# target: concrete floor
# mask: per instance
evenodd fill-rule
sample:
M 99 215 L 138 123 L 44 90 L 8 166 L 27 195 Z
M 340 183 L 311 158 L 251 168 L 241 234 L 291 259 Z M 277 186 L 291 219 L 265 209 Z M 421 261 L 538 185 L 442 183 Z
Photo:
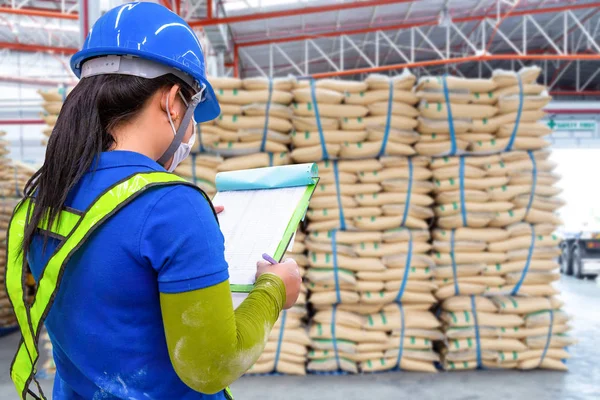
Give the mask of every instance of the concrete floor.
M 232 387 L 237 399 L 244 400 L 283 399 L 321 400 L 356 400 L 360 399 L 377 400 L 383 399 L 452 400 L 600 400 L 600 337 L 600 287 L 600 282 L 580 281 L 566 277 L 559 286 L 563 293 L 562 298 L 566 303 L 565 309 L 573 316 L 573 336 L 579 339 L 580 343 L 571 349 L 572 357 L 568 364 L 570 371 L 566 373 L 542 371 L 521 372 L 515 371 L 483 371 L 440 373 L 436 375 L 403 372 L 358 376 L 327 376 L 243 378 Z M 0 339 L 0 400 L 15 399 L 15 393 L 8 375 L 9 365 L 18 341 L 16 334 Z M 51 381 L 41 381 L 47 392 L 51 392 Z

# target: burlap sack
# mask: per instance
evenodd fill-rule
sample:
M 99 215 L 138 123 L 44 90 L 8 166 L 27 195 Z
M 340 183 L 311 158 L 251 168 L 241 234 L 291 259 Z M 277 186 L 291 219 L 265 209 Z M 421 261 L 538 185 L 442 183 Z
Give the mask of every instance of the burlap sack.
M 59 114 L 60 111 L 62 107 L 62 101 L 52 101 L 50 102 L 46 102 L 42 103 L 42 106 L 45 111 L 49 114 Z
M 358 182 L 358 177 L 355 173 L 342 172 L 338 172 L 337 175 L 331 172 L 324 172 L 319 174 L 320 178 L 319 184 L 335 184 L 336 182 L 341 183 L 348 184 L 352 184 Z
M 391 128 L 389 128 L 387 134 L 388 138 L 388 142 L 393 142 L 411 145 L 415 143 L 420 139 L 420 135 L 416 132 L 412 130 L 406 130 Z M 382 141 L 386 133 L 386 129 L 385 126 L 372 126 L 367 128 L 368 136 L 368 141 Z M 345 131 L 346 133 L 351 135 L 354 131 Z
M 381 187 L 387 192 L 395 192 L 406 193 L 409 188 L 409 184 L 408 180 L 402 179 L 392 179 L 381 182 Z M 428 181 L 413 181 L 411 187 L 411 193 L 424 194 L 429 194 L 433 189 L 433 183 Z
M 419 117 L 418 120 L 418 126 L 417 130 L 422 134 L 428 135 L 435 134 L 449 134 L 450 130 L 450 126 L 447 120 L 436 120 Z M 472 128 L 472 122 L 468 120 L 462 119 L 454 119 L 453 122 L 454 129 L 456 134 L 463 134 L 470 130 L 481 132 Z
M 552 99 L 552 97 L 547 95 L 531 96 L 523 96 L 521 99 L 521 95 L 514 95 L 510 96 L 504 96 L 499 98 L 498 105 L 499 114 L 504 114 L 514 112 L 520 109 L 525 110 L 542 110 Z
M 336 104 L 325 104 L 318 104 L 319 116 L 334 118 L 350 118 L 365 117 L 369 112 L 368 108 L 358 105 Z M 302 116 L 317 116 L 312 102 L 308 102 L 306 103 L 293 103 L 292 110 L 295 115 Z
M 497 139 L 493 139 L 489 141 L 476 141 L 468 147 L 468 150 L 475 153 L 482 153 L 497 152 L 505 150 L 510 142 L 510 138 L 501 138 Z M 541 138 L 529 137 L 517 137 L 513 143 L 513 149 L 518 150 L 537 150 L 549 147 L 551 143 Z
M 511 71 L 507 70 L 497 69 L 492 72 L 492 80 L 498 88 L 502 88 L 510 86 L 518 86 L 519 82 L 517 77 L 519 76 L 521 80 L 521 83 L 526 85 L 534 83 L 538 78 L 541 72 L 541 68 L 537 66 L 531 66 L 529 67 L 523 67 L 519 72 Z
M 343 255 L 337 255 L 337 263 L 338 267 L 352 271 L 384 271 L 386 268 L 380 259 L 363 257 L 359 258 L 348 257 Z M 332 254 L 328 253 L 317 253 L 311 252 L 309 255 L 309 262 L 311 267 L 322 268 L 330 268 L 334 267 Z
M 448 76 L 446 79 L 446 85 L 449 91 L 457 90 L 457 91 L 480 92 L 489 92 L 494 90 L 497 88 L 497 84 L 491 79 L 473 79 Z M 418 81 L 416 88 L 416 90 L 443 90 L 444 88 L 443 77 L 421 77 Z
M 243 114 L 243 106 L 242 106 L 238 104 L 232 104 L 222 103 L 220 104 L 221 110 L 221 114 L 239 115 Z M 247 115 L 251 115 L 253 114 L 249 114 Z
M 462 189 L 467 190 L 471 189 L 476 190 L 484 190 L 494 188 L 499 188 L 508 183 L 509 179 L 506 177 L 487 177 L 478 179 L 466 178 L 463 181 Z M 446 180 L 435 180 L 435 191 L 439 192 L 450 191 L 456 191 L 461 189 L 460 184 L 461 183 L 459 179 L 450 178 Z M 504 198 L 497 198 L 491 197 L 495 200 L 507 200 Z M 499 193 L 499 190 L 495 191 Z
M 225 129 L 233 130 L 244 129 L 255 129 L 259 128 L 264 129 L 265 123 L 265 116 L 250 116 L 228 115 L 222 115 L 216 121 L 217 125 Z M 292 129 L 292 125 L 288 120 L 276 117 L 269 117 L 267 125 L 268 129 L 284 133 L 288 132 Z
M 555 225 L 548 223 L 544 223 L 532 225 L 527 223 L 517 223 L 519 224 L 514 224 L 507 227 L 506 230 L 508 232 L 510 237 L 515 237 L 524 236 L 531 237 L 532 228 L 537 235 L 553 235 L 555 229 Z M 554 236 L 552 239 L 555 240 Z
M 289 362 L 290 355 L 286 353 L 280 353 L 276 367 L 275 364 L 275 353 L 263 353 L 260 360 L 248 370 L 247 374 L 264 374 L 272 372 L 277 372 L 288 375 L 293 375 L 304 376 L 306 373 L 304 362 Z
M 351 143 L 355 143 L 364 142 L 367 138 L 368 134 L 367 131 L 352 131 L 330 130 L 324 130 L 322 133 L 324 139 L 327 144 L 342 144 L 346 142 Z M 316 131 L 293 131 L 291 136 L 294 147 L 305 147 L 319 145 L 321 144 L 321 135 Z
M 416 180 L 428 180 L 433 175 L 429 169 L 421 167 L 413 167 L 411 172 L 407 167 L 396 167 L 394 168 L 386 168 L 379 171 L 367 172 L 361 172 L 358 174 L 358 178 L 361 182 L 368 183 L 379 183 L 385 180 L 405 178 L 406 179 L 410 178 Z
M 371 158 L 375 157 L 381 153 L 383 146 L 383 141 L 373 141 L 375 142 L 353 143 L 344 143 L 341 147 L 339 157 L 343 159 L 364 158 Z M 385 145 L 384 154 L 391 156 L 407 156 L 414 155 L 415 151 L 411 146 L 399 143 L 388 141 Z
M 489 105 L 461 104 L 450 104 L 452 115 L 453 118 L 462 119 L 479 119 L 490 118 L 498 113 L 498 108 Z M 438 120 L 443 119 L 448 119 L 448 111 L 446 103 L 430 103 L 426 101 L 421 101 L 418 108 L 421 116 L 428 119 Z
M 344 95 L 337 91 L 321 88 L 315 88 L 315 96 L 318 104 L 341 104 L 344 99 Z M 302 89 L 296 89 L 292 91 L 295 101 L 301 103 L 311 103 L 313 100 L 311 90 L 310 88 L 304 88 Z
M 216 175 L 216 171 L 215 169 L 197 165 L 193 165 L 191 161 L 190 162 L 181 164 L 175 169 L 174 173 L 178 175 L 186 178 L 190 178 L 195 177 L 198 179 L 205 180 L 214 183 Z
M 516 133 L 517 137 L 540 137 L 548 135 L 552 133 L 552 130 L 546 124 L 539 122 L 520 122 L 517 127 Z M 496 134 L 498 138 L 502 138 L 511 137 L 515 129 L 515 123 L 501 125 Z
M 219 102 L 230 104 L 247 105 L 253 103 L 266 103 L 269 99 L 269 94 L 268 90 L 256 90 L 250 91 L 235 89 L 217 89 L 215 93 Z M 286 105 L 291 103 L 294 96 L 290 93 L 285 91 L 273 90 L 271 94 L 271 102 L 274 103 L 284 104 Z
M 374 116 L 362 118 L 341 118 L 341 128 L 344 130 L 364 130 L 369 127 L 380 126 L 386 126 L 388 118 L 386 115 L 377 115 L 379 116 Z M 400 130 L 409 130 L 417 128 L 417 122 L 415 119 L 400 115 L 392 115 L 389 119 L 390 127 Z
M 47 102 L 63 102 L 64 98 L 72 91 L 72 88 L 64 89 L 66 88 L 54 88 L 50 89 L 41 89 L 36 92 Z
M 338 200 L 338 196 L 327 196 L 315 197 L 311 200 L 310 204 L 310 208 L 315 210 L 319 209 L 334 208 L 341 206 L 343 209 L 350 208 L 354 208 L 359 206 L 359 203 L 352 197 L 348 196 L 341 196 Z M 378 206 L 381 204 L 360 204 L 362 206 Z
M 297 163 L 302 163 L 317 162 L 321 160 L 325 157 L 321 144 L 312 146 L 297 148 L 292 151 L 291 154 L 292 159 Z M 327 154 L 329 158 L 336 158 L 339 156 L 341 149 L 341 145 L 337 144 L 327 144 L 326 147 Z
M 219 77 L 209 77 L 208 79 L 212 86 L 215 90 L 220 89 L 230 89 L 228 90 L 237 89 L 241 89 L 243 86 L 242 80 L 237 78 Z
M 344 80 L 332 79 L 320 79 L 315 82 L 317 88 L 322 88 L 327 89 L 341 93 L 357 93 L 366 91 L 368 87 L 367 83 L 359 81 Z M 295 81 L 295 87 L 298 88 L 309 87 L 311 82 L 303 80 L 305 81 Z
M 312 359 L 308 362 L 307 367 L 307 371 L 335 371 L 339 369 L 354 374 L 358 373 L 358 368 L 355 362 L 347 359 L 347 358 L 340 357 L 337 362 L 335 358 L 317 359 Z
M 369 90 L 376 90 L 389 89 L 390 83 L 391 82 L 393 86 L 394 90 L 411 90 L 414 85 L 416 81 L 416 77 L 408 70 L 404 70 L 402 73 L 393 77 L 390 77 L 386 75 L 378 74 L 371 74 L 365 79 L 365 83 L 367 83 Z
M 491 202 L 485 203 L 469 202 L 465 202 L 464 211 L 471 213 L 500 212 L 510 210 L 514 208 L 514 204 L 510 202 Z M 461 203 L 453 202 L 452 204 L 440 205 L 434 208 L 436 216 L 443 217 L 451 216 L 461 214 L 463 210 Z
M 467 202 L 476 203 L 484 203 L 490 200 L 490 196 L 485 191 L 479 190 L 473 190 L 469 189 L 467 190 L 463 190 L 462 195 L 459 190 L 455 191 L 447 191 L 439 193 L 435 197 L 436 203 L 441 204 L 449 204 L 457 202 L 461 202 L 462 199 Z
M 380 90 L 370 90 L 365 92 L 353 93 L 345 93 L 345 98 L 344 102 L 347 104 L 366 105 L 379 102 L 383 102 L 387 103 L 389 100 L 389 90 L 388 88 Z M 394 90 L 392 97 L 394 104 L 399 103 L 403 103 L 413 106 L 419 101 L 417 97 L 411 90 Z
M 437 180 L 452 179 L 450 178 L 457 179 L 460 175 L 460 167 L 456 165 L 433 169 L 432 176 Z M 466 178 L 482 178 L 486 176 L 486 172 L 484 169 L 474 166 L 468 165 L 465 163 L 463 170 L 463 176 Z
M 424 362 L 408 358 L 408 352 L 404 352 L 399 364 L 400 370 L 419 372 L 438 373 L 432 362 Z M 375 360 L 371 360 L 361 363 L 360 368 L 362 372 L 374 372 L 390 370 L 398 366 L 397 356 L 388 358 L 380 358 Z
M 408 193 L 398 192 L 385 192 L 383 193 L 375 193 L 371 195 L 359 195 L 355 197 L 356 204 L 362 206 L 382 206 L 388 204 L 404 204 L 408 201 L 411 204 L 427 207 L 433 204 L 433 199 L 429 196 L 411 192 L 410 197 L 407 197 Z
M 269 116 L 277 117 L 285 119 L 290 119 L 293 115 L 292 109 L 291 111 L 289 107 L 281 104 L 270 104 L 267 108 L 267 104 L 256 103 L 246 105 L 241 107 L 241 112 L 225 112 L 222 108 L 222 114 L 242 114 L 249 116 L 262 116 L 266 115 L 268 107 Z
M 272 79 L 259 77 L 254 77 L 252 78 L 246 78 L 242 80 L 242 85 L 245 90 L 254 91 L 265 90 L 269 90 L 269 83 L 271 80 L 271 85 L 274 90 L 289 91 L 293 89 L 294 85 L 294 78 L 276 78 Z
M 313 117 L 300 117 L 296 116 L 292 118 L 292 123 L 294 128 L 299 131 L 318 131 L 319 127 L 315 118 Z M 321 128 L 323 131 L 332 130 L 338 130 L 340 126 L 340 121 L 337 119 L 321 117 L 320 120 Z
M 235 170 L 259 168 L 273 166 L 287 165 L 291 163 L 291 158 L 289 153 L 283 152 L 278 154 L 258 153 L 250 155 L 229 158 L 223 162 L 216 168 L 218 172 L 235 171 Z
M 398 102 L 396 103 L 392 103 L 391 108 L 392 114 L 394 115 L 407 116 L 405 117 L 415 118 L 419 116 L 419 112 L 414 106 L 407 104 Z M 382 101 L 368 104 L 368 110 L 370 113 L 370 115 L 383 115 L 387 116 L 390 106 L 387 101 Z
M 493 92 L 493 96 L 497 99 L 505 97 L 518 95 L 522 94 L 524 96 L 538 96 L 543 94 L 546 90 L 545 86 L 535 83 L 529 84 L 523 84 L 521 89 L 517 84 L 500 88 Z
M 236 142 L 238 143 L 230 142 L 214 142 L 205 144 L 204 147 L 212 152 L 213 152 L 226 157 L 244 155 L 260 152 L 262 144 L 260 140 L 255 142 Z M 267 140 L 265 144 L 264 151 L 271 153 L 282 153 L 287 151 L 287 146 L 283 145 L 283 144 Z
M 488 193 L 493 201 L 507 201 L 512 199 L 517 196 L 531 194 L 532 186 L 530 185 L 506 185 L 493 185 L 488 188 Z M 535 195 L 540 196 L 555 196 L 563 192 L 560 188 L 542 185 L 535 185 Z
M 384 168 L 383 164 L 377 159 L 362 159 L 364 160 L 340 161 L 338 163 L 338 170 L 342 172 L 350 172 L 355 173 L 369 171 L 376 171 L 380 170 Z M 333 172 L 333 162 L 328 160 L 318 163 L 319 168 L 319 172 Z
M 202 124 L 198 126 L 198 138 L 197 143 L 195 147 L 199 147 L 201 143 L 203 144 L 211 141 L 204 138 L 212 136 L 204 136 L 207 135 L 217 135 L 220 141 L 227 142 L 234 142 L 239 141 L 239 136 L 237 130 L 232 130 L 224 129 L 218 126 L 214 125 L 208 125 Z
M 343 210 L 344 218 L 357 218 L 359 217 L 364 218 L 377 217 L 384 214 L 383 213 L 382 209 L 378 207 L 361 207 L 357 208 L 352 208 Z M 329 209 L 315 210 L 311 209 L 307 211 L 307 216 L 310 221 L 316 221 L 339 220 L 341 214 L 339 209 Z
M 382 217 L 376 217 L 366 218 L 358 217 L 352 220 L 355 228 L 370 231 L 392 229 L 402 225 L 403 220 L 403 216 L 384 216 Z M 409 228 L 420 229 L 426 229 L 428 225 L 425 221 L 410 216 L 409 215 L 403 225 Z
M 58 118 L 58 115 L 50 114 L 51 115 L 43 114 L 41 117 L 47 125 L 48 125 L 52 127 L 55 125 Z

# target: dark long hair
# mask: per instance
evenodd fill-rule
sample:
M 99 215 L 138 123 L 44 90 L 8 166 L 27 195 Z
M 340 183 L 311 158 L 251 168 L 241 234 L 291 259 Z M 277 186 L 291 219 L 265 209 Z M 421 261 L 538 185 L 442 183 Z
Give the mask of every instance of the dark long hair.
M 123 75 L 102 75 L 84 78 L 74 88 L 65 100 L 48 142 L 44 164 L 27 183 L 24 191 L 26 197 L 35 197 L 35 206 L 25 230 L 22 248 L 25 258 L 40 221 L 44 221 L 44 226 L 52 226 L 64 205 L 70 191 L 97 160 L 100 153 L 110 150 L 115 145 L 116 140 L 111 133 L 118 126 L 129 121 L 139 113 L 150 98 L 160 89 L 178 84 L 187 92 L 192 90 L 178 78 L 171 74 L 152 79 Z M 48 237 L 43 240 L 45 245 Z

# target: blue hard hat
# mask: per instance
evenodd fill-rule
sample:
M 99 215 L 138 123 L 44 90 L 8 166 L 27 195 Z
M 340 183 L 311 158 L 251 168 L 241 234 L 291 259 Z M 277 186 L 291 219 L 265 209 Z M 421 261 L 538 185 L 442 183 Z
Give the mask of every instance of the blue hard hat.
M 193 78 L 199 87 L 204 86 L 204 99 L 194 111 L 194 117 L 197 123 L 213 120 L 220 115 L 220 108 L 213 89 L 206 77 L 204 55 L 199 40 L 189 25 L 179 16 L 161 5 L 147 2 L 135 2 L 122 5 L 112 9 L 98 19 L 87 36 L 81 50 L 71 57 L 71 68 L 77 77 L 81 77 L 82 67 L 85 61 L 102 56 L 131 56 L 152 61 L 185 73 Z

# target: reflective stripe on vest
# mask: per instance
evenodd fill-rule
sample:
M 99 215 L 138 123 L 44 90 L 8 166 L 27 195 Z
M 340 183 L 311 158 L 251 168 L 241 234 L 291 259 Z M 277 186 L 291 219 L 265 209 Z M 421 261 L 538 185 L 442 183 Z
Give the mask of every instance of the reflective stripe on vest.
M 25 279 L 26 261 L 21 250 L 26 224 L 34 205 L 29 199 L 23 200 L 17 207 L 10 222 L 7 239 L 6 289 L 13 306 L 22 336 L 22 340 L 12 364 L 10 374 L 21 399 L 26 399 L 28 394 L 36 398 L 46 399 L 40 389 L 40 398 L 28 389 L 30 384 L 34 380 L 35 368 L 39 356 L 37 344 L 43 322 L 51 307 L 58 289 L 65 267 L 72 255 L 79 249 L 94 230 L 142 193 L 151 187 L 182 184 L 195 188 L 212 204 L 203 191 L 178 176 L 164 172 L 138 173 L 115 184 L 93 201 L 86 211 L 81 215 L 68 211 L 62 211 L 56 223 L 49 230 L 46 223 L 39 224 L 39 228 L 65 238 L 54 251 L 41 273 L 33 302 L 30 307 L 25 301 Z

